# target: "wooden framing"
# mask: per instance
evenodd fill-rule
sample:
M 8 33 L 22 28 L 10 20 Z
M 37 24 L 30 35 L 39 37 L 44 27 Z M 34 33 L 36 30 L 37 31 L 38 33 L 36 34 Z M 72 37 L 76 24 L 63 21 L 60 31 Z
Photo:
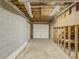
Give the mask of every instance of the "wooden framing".
M 50 29 L 51 25 L 49 23 L 49 41 L 51 38 L 51 27 Z
M 57 42 L 56 35 L 55 28 L 54 30 L 54 40 L 56 44 Z
M 64 44 L 62 44 L 62 41 L 61 44 L 63 48 L 63 45 L 64 45 L 64 50 L 68 55 L 70 59 L 72 58 L 74 58 L 74 59 L 79 59 L 78 56 L 79 56 L 79 50 L 78 49 L 79 49 L 79 46 L 78 45 L 79 45 L 79 24 L 73 24 L 73 25 L 65 25 L 64 26 L 63 25 L 62 26 L 61 25 L 59 26 L 59 25 L 57 25 L 59 21 L 59 19 L 61 21 L 62 17 L 60 16 L 65 15 L 63 16 L 64 19 L 64 16 L 68 16 L 75 13 L 74 12 L 77 12 L 79 10 L 79 2 L 76 2 L 74 3 L 59 14 L 56 17 L 57 17 L 56 20 L 54 20 L 55 23 L 54 23 L 55 24 L 54 27 L 56 27 L 58 29 L 58 31 L 61 31 L 62 34 L 62 31 L 60 30 L 58 28 L 63 27 L 64 28 Z M 68 15 L 65 14 L 67 10 L 68 11 L 69 12 Z M 57 37 L 58 39 L 63 39 L 59 37 L 59 36 Z M 63 22 L 59 23 L 60 25 Z M 58 36 L 60 33 L 57 33 Z M 57 24 L 56 23 L 57 22 Z M 62 37 L 62 35 L 61 36 Z M 59 40 L 58 41 L 59 42 Z M 68 11 L 69 10 L 69 11 Z M 75 20 L 75 19 L 74 19 Z M 56 21 L 56 22 L 55 22 Z M 58 21 L 58 22 L 57 21 Z
M 58 43 L 57 32 L 55 32 L 55 37 L 57 45 Z
M 64 50 L 65 52 L 66 44 L 66 27 L 64 27 Z
M 30 24 L 30 39 L 33 39 L 33 24 Z
M 75 26 L 75 59 L 78 59 L 78 26 Z
M 62 14 L 64 13 L 69 9 L 74 6 L 77 2 L 72 3 L 69 7 L 68 7 L 61 12 L 55 17 L 57 17 Z
M 69 16 L 72 12 L 73 14 L 72 9 L 75 5 L 75 8 L 78 12 L 79 6 L 78 8 L 79 2 L 75 2 L 73 3 L 68 7 L 61 12 L 56 16 L 56 19 L 60 20 L 61 19 L 65 17 L 68 16 L 66 12 L 69 10 L 69 14 L 68 12 Z M 60 18 L 61 15 L 64 15 L 64 17 L 63 16 Z M 76 12 L 76 11 L 75 10 L 75 12 Z
M 37 16 L 32 18 L 29 16 L 28 12 L 27 14 L 27 11 L 24 4 L 23 3 L 18 1 L 19 0 L 10 0 L 10 3 L 13 3 L 18 9 L 24 13 L 26 17 L 31 18 L 31 19 L 30 20 L 30 21 L 35 22 L 51 22 L 47 20 L 49 20 L 49 15 L 48 17 L 49 12 L 51 12 L 53 8 L 52 5 L 50 5 L 44 4 L 46 5 L 39 4 L 39 1 L 38 3 L 34 2 L 36 3 L 31 2 L 31 7 L 33 15 L 33 16 Z M 39 16 L 41 17 L 38 17 Z M 42 19 L 42 20 L 41 21 L 41 19 Z
M 79 34 L 78 35 L 79 27 L 78 25 L 73 25 L 75 26 L 65 26 L 63 27 L 64 31 L 64 50 L 66 53 L 66 43 L 68 43 L 68 55 L 70 59 L 72 58 L 72 56 L 76 59 L 78 59 L 78 52 L 79 46 L 78 48 L 79 40 L 78 42 L 79 38 L 78 36 Z M 63 47 L 62 40 L 61 41 L 61 43 L 59 44 L 59 39 L 62 39 L 61 37 L 63 36 L 59 37 L 60 36 L 55 36 L 55 40 L 58 41 L 58 43 L 56 42 L 58 45 L 59 46 L 60 45 L 61 46 Z M 73 30 L 75 30 L 74 34 L 75 32 L 75 39 L 72 39 L 71 32 L 72 34 L 71 29 L 73 28 Z M 74 52 L 73 50 L 74 54 L 74 57 L 71 53 L 72 51 L 72 46 L 71 44 L 74 44 L 76 46 L 74 47 L 73 48 L 75 48 Z M 65 40 L 67 40 L 66 35 L 67 27 L 68 29 L 68 41 Z M 61 28 L 59 27 L 53 30 L 62 31 L 61 32 L 63 31 L 59 30 Z M 56 35 L 59 35 L 59 33 L 56 34 L 56 31 L 55 34 Z M 57 40 L 57 39 L 58 39 L 58 40 Z
M 58 45 L 60 45 L 60 35 L 58 33 L 59 32 L 59 26 L 57 30 L 58 30 L 57 34 L 58 34 L 57 39 L 58 39 Z M 58 36 L 59 36 L 59 37 Z
M 60 47 L 62 47 L 62 41 L 63 43 L 62 39 L 62 35 L 61 33 L 60 39 L 61 43 L 60 41 Z
M 57 34 L 57 30 L 58 29 L 54 28 L 54 39 L 56 44 L 58 44 Z
M 70 58 L 71 54 L 71 28 L 72 27 L 68 26 L 68 55 Z
M 77 2 L 76 7 L 76 11 L 79 11 L 79 2 Z

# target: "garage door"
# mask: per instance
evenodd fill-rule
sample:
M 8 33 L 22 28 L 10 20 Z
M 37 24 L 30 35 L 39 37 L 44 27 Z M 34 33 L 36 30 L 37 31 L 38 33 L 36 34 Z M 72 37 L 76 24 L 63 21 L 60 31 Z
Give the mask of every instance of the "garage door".
M 33 38 L 44 38 L 48 39 L 49 37 L 49 24 L 33 24 Z

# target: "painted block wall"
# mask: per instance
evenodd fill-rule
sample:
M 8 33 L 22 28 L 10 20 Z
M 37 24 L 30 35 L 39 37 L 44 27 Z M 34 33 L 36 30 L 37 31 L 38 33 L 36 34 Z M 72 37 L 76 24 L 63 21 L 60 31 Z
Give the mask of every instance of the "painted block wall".
M 5 59 L 18 48 L 23 44 L 29 40 L 27 39 L 30 39 L 29 35 L 30 37 L 29 32 L 30 24 L 25 20 L 28 20 L 20 16 L 10 12 L 2 8 L 0 8 L 0 59 Z

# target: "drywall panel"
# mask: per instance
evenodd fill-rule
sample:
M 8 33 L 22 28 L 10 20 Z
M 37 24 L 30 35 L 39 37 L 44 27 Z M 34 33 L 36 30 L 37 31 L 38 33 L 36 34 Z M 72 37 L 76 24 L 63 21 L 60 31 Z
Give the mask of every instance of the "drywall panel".
M 33 24 L 33 38 L 47 38 L 48 40 L 49 36 L 49 24 Z
M 10 55 L 17 49 L 21 46 L 26 42 L 27 42 L 29 38 L 29 33 L 28 35 L 29 32 L 27 28 L 31 28 L 29 27 L 29 23 L 25 20 L 28 20 L 18 15 L 12 13 L 3 9 L 4 8 L 0 8 L 0 59 L 5 59 Z

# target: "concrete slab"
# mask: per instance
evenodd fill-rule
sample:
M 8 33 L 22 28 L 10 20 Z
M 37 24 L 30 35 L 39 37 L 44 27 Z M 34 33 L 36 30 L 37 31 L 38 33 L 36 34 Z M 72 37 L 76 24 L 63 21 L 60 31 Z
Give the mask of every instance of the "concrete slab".
M 56 44 L 52 42 L 51 44 L 50 40 L 46 39 L 33 39 L 35 40 L 31 40 L 28 45 L 25 49 L 16 59 L 69 59 L 69 58 L 59 47 L 55 45 Z

